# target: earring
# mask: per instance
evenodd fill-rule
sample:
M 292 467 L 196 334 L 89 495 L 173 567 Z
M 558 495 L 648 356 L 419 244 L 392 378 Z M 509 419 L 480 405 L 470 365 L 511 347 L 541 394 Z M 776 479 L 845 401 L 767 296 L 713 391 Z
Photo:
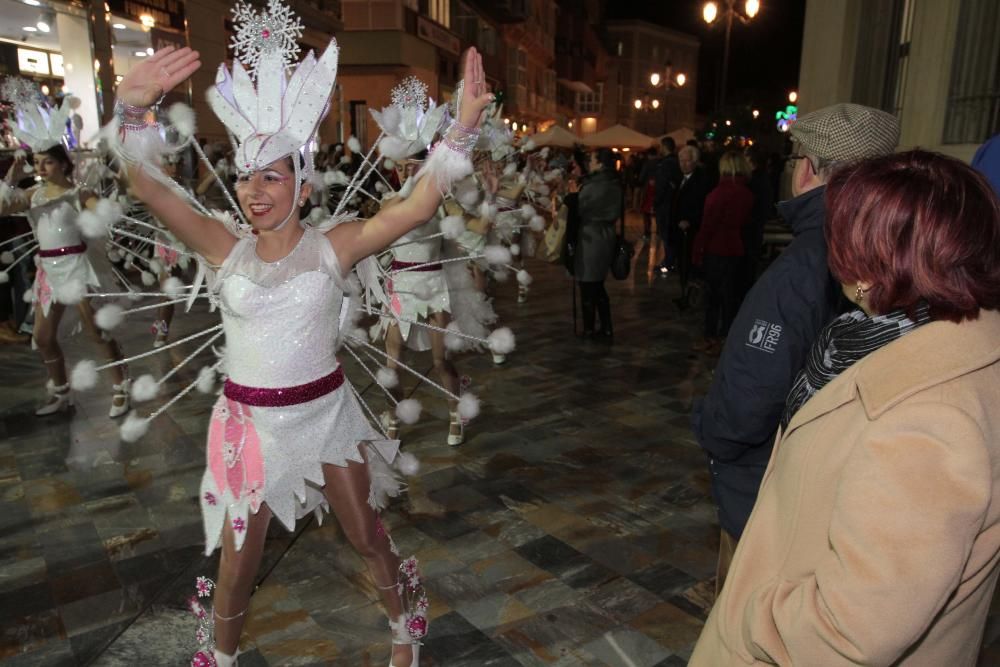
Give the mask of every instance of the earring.
M 299 208 L 300 207 L 304 206 L 305 200 L 300 200 L 298 206 L 299 204 Z
M 863 301 L 865 296 L 865 291 L 862 287 L 860 283 L 857 284 L 855 295 L 855 302 L 859 303 Z

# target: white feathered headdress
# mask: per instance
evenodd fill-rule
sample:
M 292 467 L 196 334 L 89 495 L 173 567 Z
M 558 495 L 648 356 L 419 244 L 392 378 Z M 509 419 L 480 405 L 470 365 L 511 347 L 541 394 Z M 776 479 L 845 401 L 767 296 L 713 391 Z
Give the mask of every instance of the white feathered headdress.
M 300 20 L 279 0 L 268 0 L 266 11 L 259 13 L 249 4 L 241 0 L 232 11 L 237 31 L 231 43 L 236 54 L 231 75 L 224 64 L 220 65 L 215 84 L 208 92 L 209 105 L 230 133 L 235 151 L 235 166 L 239 172 L 255 171 L 271 163 L 300 151 L 303 156 L 303 180 L 312 176 L 313 164 L 311 146 L 320 122 L 326 113 L 336 78 L 339 52 L 335 39 L 331 39 L 324 53 L 317 60 L 312 51 L 297 65 L 293 66 L 299 50 L 297 43 L 303 29 Z M 293 69 L 290 79 L 285 75 L 288 69 Z
M 477 150 L 489 152 L 493 161 L 502 161 L 514 153 L 513 136 L 510 130 L 502 120 L 502 105 L 495 105 L 493 111 L 485 114 L 481 126 L 481 134 L 476 146 Z
M 392 104 L 379 111 L 372 109 L 371 113 L 374 119 L 386 136 L 379 142 L 379 151 L 385 157 L 398 160 L 410 157 L 430 147 L 446 116 L 447 104 L 435 106 L 434 100 L 427 97 L 427 85 L 415 77 L 410 76 L 392 90 Z
M 73 96 L 66 95 L 58 108 L 53 108 L 44 102 L 39 90 L 28 80 L 18 77 L 7 77 L 2 87 L 1 96 L 15 106 L 16 125 L 10 129 L 18 140 L 30 147 L 33 152 L 40 152 L 64 143 L 68 131 L 67 122 L 72 115 Z

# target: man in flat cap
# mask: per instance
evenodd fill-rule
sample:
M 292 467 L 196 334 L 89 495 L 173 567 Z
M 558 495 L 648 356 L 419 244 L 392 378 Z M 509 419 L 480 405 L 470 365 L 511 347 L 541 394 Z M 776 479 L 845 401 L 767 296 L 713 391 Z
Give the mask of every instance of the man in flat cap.
M 900 132 L 898 119 L 886 112 L 855 104 L 838 104 L 804 115 L 789 130 L 796 145 L 792 183 L 793 198 L 778 204 L 779 213 L 792 229 L 794 240 L 757 281 L 747 295 L 733 323 L 707 396 L 693 407 L 692 425 L 696 438 L 709 457 L 712 489 L 722 530 L 716 588 L 720 592 L 732 557 L 754 504 L 790 388 L 820 330 L 838 314 L 841 290 L 828 271 L 824 230 L 824 196 L 827 179 L 839 166 L 895 152 Z

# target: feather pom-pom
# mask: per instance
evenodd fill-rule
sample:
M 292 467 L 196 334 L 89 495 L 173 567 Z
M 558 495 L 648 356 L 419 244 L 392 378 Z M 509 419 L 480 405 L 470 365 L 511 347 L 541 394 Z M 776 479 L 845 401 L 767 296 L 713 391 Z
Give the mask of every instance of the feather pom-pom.
M 33 303 L 35 300 L 34 292 L 32 288 L 26 290 L 22 296 L 22 300 L 26 303 Z
M 216 378 L 216 371 L 211 367 L 208 366 L 200 368 L 196 384 L 196 388 L 200 393 L 207 394 L 212 393 L 215 386 Z
M 80 360 L 74 367 L 70 375 L 70 385 L 72 389 L 80 391 L 86 391 L 97 385 L 97 366 L 95 361 L 91 360 Z
M 124 309 L 120 306 L 116 304 L 106 304 L 96 311 L 95 316 L 95 324 L 101 329 L 105 331 L 110 331 L 118 327 L 124 321 Z
M 395 168 L 396 164 L 394 160 L 389 158 L 386 158 L 383 163 L 384 168 L 387 170 L 392 170 Z
M 60 303 L 67 305 L 74 305 L 80 303 L 83 299 L 87 291 L 87 286 L 82 280 L 76 279 L 69 279 L 55 291 L 56 300 Z
M 520 245 L 518 244 L 513 244 L 509 247 L 512 257 L 516 257 L 520 256 L 521 252 Z
M 457 408 L 459 416 L 464 420 L 470 420 L 476 418 L 480 412 L 480 400 L 473 393 L 465 393 L 460 396 Z
M 163 272 L 163 265 L 159 260 L 151 259 L 147 262 L 148 270 L 155 275 L 158 275 Z
M 123 208 L 116 200 L 110 199 L 99 199 L 94 208 L 94 212 L 109 228 L 119 221 L 123 214 Z
M 176 297 L 182 294 L 185 290 L 185 286 L 182 280 L 176 277 L 172 276 L 162 283 L 162 288 L 163 292 L 172 297 Z
M 516 276 L 518 283 L 522 286 L 526 287 L 530 285 L 533 281 L 531 276 L 526 270 L 522 269 L 517 272 Z
M 121 261 L 122 257 L 122 252 L 113 249 L 108 251 L 107 255 L 109 260 L 114 263 Z
M 484 200 L 479 207 L 479 217 L 486 221 L 492 221 L 495 217 L 497 213 L 497 207 L 492 203 L 486 200 Z
M 3 251 L 0 255 L 0 263 L 7 264 L 12 264 L 16 259 L 12 251 Z
M 520 214 L 524 219 L 528 220 L 536 214 L 536 209 L 530 203 L 526 203 L 521 206 L 520 210 Z
M 500 245 L 489 245 L 484 248 L 483 255 L 487 262 L 492 265 L 506 265 L 511 263 L 512 257 L 510 250 Z
M 416 456 L 408 452 L 404 452 L 399 454 L 396 464 L 396 466 L 400 473 L 406 476 L 414 476 L 419 472 L 420 466 L 419 461 Z
M 160 386 L 151 374 L 143 374 L 133 382 L 131 391 L 133 399 L 138 402 L 143 402 L 151 400 L 157 396 L 160 390 Z
M 537 147 L 537 146 L 534 140 L 530 138 L 524 141 L 521 147 L 521 152 L 527 152 L 534 151 Z
M 120 428 L 120 435 L 123 440 L 130 443 L 134 443 L 144 436 L 148 430 L 149 426 L 149 419 L 140 416 L 133 410 L 127 416 Z
M 445 239 L 454 240 L 463 234 L 466 228 L 465 221 L 463 217 L 459 215 L 452 215 L 446 217 L 441 221 L 440 226 L 442 234 Z
M 381 181 L 377 181 L 375 184 L 375 189 L 379 194 L 385 193 L 389 190 L 385 183 Z
M 359 141 L 356 137 L 352 136 L 347 140 L 347 145 L 353 153 L 361 153 L 362 149 L 361 145 Z
M 386 136 L 379 142 L 378 147 L 380 154 L 388 159 L 401 160 L 406 158 L 410 148 L 411 142 L 397 137 L 390 136 Z
M 108 228 L 104 221 L 94 212 L 90 210 L 83 210 L 77 217 L 76 222 L 83 236 L 88 239 L 98 239 L 107 236 L 108 232 Z
M 9 275 L 7 271 L 0 271 L 0 284 L 5 284 L 9 283 L 10 277 L 9 279 Z
M 540 232 L 544 231 L 545 227 L 545 221 L 543 217 L 539 215 L 534 215 L 529 221 L 529 227 L 532 231 L 536 232 Z
M 167 116 L 170 123 L 178 132 L 183 137 L 190 137 L 194 135 L 196 131 L 196 118 L 193 109 L 180 101 L 170 106 L 167 113 Z
M 460 205 L 467 209 L 471 209 L 476 206 L 480 196 L 480 191 L 478 186 L 474 179 L 464 179 L 455 184 L 453 191 L 453 195 Z
M 503 173 L 504 176 L 510 176 L 514 174 L 517 169 L 517 165 L 514 161 L 505 166 Z
M 421 403 L 415 399 L 404 399 L 397 404 L 395 411 L 397 417 L 404 423 L 410 425 L 414 424 L 419 420 L 422 409 Z
M 144 286 L 149 287 L 153 286 L 156 282 L 156 278 L 154 274 L 148 271 L 141 271 L 141 280 Z
M 515 349 L 515 338 L 513 333 L 508 327 L 501 327 L 490 334 L 487 339 L 488 344 L 491 351 L 498 354 L 508 354 Z
M 398 386 L 399 382 L 398 374 L 394 369 L 386 367 L 380 367 L 376 373 L 376 380 L 380 386 L 386 389 L 390 389 Z

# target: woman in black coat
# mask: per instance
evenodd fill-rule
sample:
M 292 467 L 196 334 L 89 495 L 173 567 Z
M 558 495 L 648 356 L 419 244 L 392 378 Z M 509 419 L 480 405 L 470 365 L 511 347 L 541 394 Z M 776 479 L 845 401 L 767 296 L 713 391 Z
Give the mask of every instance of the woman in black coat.
M 588 166 L 589 173 L 578 190 L 572 182 L 566 200 L 571 219 L 567 236 L 572 260 L 572 271 L 580 287 L 584 337 L 610 342 L 613 335 L 609 299 L 604 283 L 614 258 L 616 237 L 614 225 L 622 215 L 622 188 L 615 166 L 615 154 L 608 149 L 601 149 L 590 155 Z M 600 321 L 599 333 L 595 333 L 595 324 L 598 317 Z

